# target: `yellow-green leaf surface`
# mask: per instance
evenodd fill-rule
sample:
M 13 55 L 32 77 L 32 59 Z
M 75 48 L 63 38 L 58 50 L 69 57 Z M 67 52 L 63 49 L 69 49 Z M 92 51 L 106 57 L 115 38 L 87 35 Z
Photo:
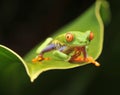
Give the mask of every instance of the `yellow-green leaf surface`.
M 61 29 L 51 36 L 51 37 L 55 38 L 54 37 L 62 33 L 64 33 L 70 31 L 81 31 L 85 32 L 85 31 L 89 30 L 93 31 L 95 36 L 93 41 L 90 43 L 89 48 L 88 55 L 93 57 L 96 60 L 99 56 L 101 53 L 103 45 L 103 37 L 104 27 L 102 19 L 103 18 L 105 23 L 107 21 L 108 21 L 109 16 L 107 16 L 109 11 L 109 8 L 107 2 L 103 0 L 97 0 L 95 4 L 94 4 L 84 13 L 72 22 Z M 49 57 L 51 59 L 49 60 L 45 60 L 41 62 L 35 63 L 31 62 L 33 61 L 31 60 L 37 56 L 36 51 L 37 47 L 42 44 L 40 44 L 36 47 L 25 56 L 24 61 L 21 57 L 11 50 L 1 45 L 0 48 L 0 62 L 2 62 L 2 64 L 14 62 L 22 62 L 25 67 L 26 71 L 29 76 L 32 82 L 33 81 L 38 77 L 41 73 L 48 70 L 57 69 L 67 69 L 76 67 L 86 65 L 84 64 L 89 64 L 87 63 L 71 64 L 71 63 L 63 61 L 58 61 L 53 58 L 52 51 L 47 53 L 45 53 L 45 57 Z M 102 18 L 101 19 L 101 15 L 99 14 L 102 14 Z M 101 13 L 100 11 L 101 9 Z

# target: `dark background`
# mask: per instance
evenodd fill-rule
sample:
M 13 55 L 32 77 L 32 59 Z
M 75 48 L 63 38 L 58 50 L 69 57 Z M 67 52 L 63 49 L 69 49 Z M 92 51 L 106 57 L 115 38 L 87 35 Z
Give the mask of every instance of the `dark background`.
M 1 16 L 0 21 L 0 42 L 8 46 L 17 52 L 21 55 L 23 55 L 27 53 L 33 47 L 40 42 L 52 34 L 58 29 L 66 24 L 78 16 L 88 8 L 95 0 L 53 0 L 11 0 L 2 0 L 0 3 L 1 4 L 0 11 Z
M 43 74 L 33 83 L 27 82 L 26 86 L 20 90 L 19 95 L 37 95 L 35 94 L 44 95 L 98 95 L 119 95 L 120 93 L 120 64 L 119 60 L 120 54 L 120 44 L 119 40 L 120 36 L 120 28 L 119 30 L 120 22 L 120 1 L 116 0 L 108 0 L 110 4 L 111 11 L 112 17 L 111 21 L 109 25 L 105 27 L 105 35 L 104 46 L 102 54 L 98 60 L 102 65 L 101 67 L 97 68 L 93 66 L 89 65 L 72 69 L 70 70 L 61 70 L 49 71 Z M 0 3 L 0 43 L 7 46 L 15 51 L 22 56 L 23 56 L 36 45 L 43 40 L 60 28 L 71 21 L 82 13 L 90 6 L 96 1 L 94 0 L 1 0 Z M 84 86 L 82 85 L 86 83 L 86 81 L 82 80 L 82 76 L 81 72 L 85 71 L 86 72 L 82 74 L 90 74 L 86 70 L 90 70 L 90 72 L 97 72 L 87 78 L 89 82 L 87 86 L 83 87 Z M 6 93 L 7 90 L 5 87 L 6 90 L 0 90 L 0 93 Z M 92 69 L 87 69 L 90 68 Z M 79 82 L 82 81 L 84 82 Z

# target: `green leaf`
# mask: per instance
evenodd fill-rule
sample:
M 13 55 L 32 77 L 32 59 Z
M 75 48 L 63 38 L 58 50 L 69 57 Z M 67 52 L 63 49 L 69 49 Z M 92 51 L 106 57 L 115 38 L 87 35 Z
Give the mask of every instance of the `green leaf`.
M 58 31 L 53 35 L 52 34 L 53 39 L 55 36 L 68 31 L 84 31 L 89 30 L 93 31 L 95 36 L 94 40 L 90 43 L 89 48 L 88 55 L 92 56 L 95 60 L 100 56 L 102 50 L 103 44 L 103 37 L 104 27 L 103 22 L 101 18 L 100 11 L 102 9 L 101 13 L 104 18 L 104 22 L 107 22 L 109 17 L 110 16 L 104 16 L 103 14 L 107 15 L 106 14 L 110 11 L 105 11 L 106 9 L 106 4 L 104 8 L 104 6 L 101 6 L 108 2 L 101 0 L 101 1 L 99 0 L 92 6 L 82 15 L 69 24 L 64 27 Z M 24 60 L 17 54 L 15 52 L 4 46 L 0 45 L 0 61 L 4 67 L 4 64 L 15 63 L 22 63 L 25 67 L 26 71 L 29 76 L 32 82 L 33 81 L 38 77 L 41 73 L 48 70 L 57 69 L 67 69 L 76 67 L 86 65 L 84 64 L 89 64 L 87 63 L 71 64 L 71 63 L 63 61 L 58 61 L 53 58 L 52 51 L 45 54 L 45 56 L 50 58 L 50 60 L 46 60 L 41 62 L 35 63 L 31 62 L 33 61 L 31 60 L 37 56 L 36 51 L 37 47 L 40 47 L 38 46 L 42 44 L 41 43 L 37 46 L 31 51 L 25 56 Z

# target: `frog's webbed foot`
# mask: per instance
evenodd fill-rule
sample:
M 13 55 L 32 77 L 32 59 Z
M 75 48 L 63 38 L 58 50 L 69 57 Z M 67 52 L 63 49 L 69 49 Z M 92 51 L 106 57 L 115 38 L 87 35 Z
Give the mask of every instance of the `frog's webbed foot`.
M 78 57 L 73 60 L 72 61 L 76 62 L 81 63 L 85 62 L 94 64 L 96 66 L 100 66 L 100 64 L 96 61 L 92 58 L 94 57 L 89 57 L 85 58 L 81 56 Z
M 45 60 L 49 60 L 49 58 L 45 58 L 41 55 L 37 55 L 39 56 L 36 56 L 36 58 L 32 59 L 32 62 L 36 63 L 34 62 L 39 62 Z

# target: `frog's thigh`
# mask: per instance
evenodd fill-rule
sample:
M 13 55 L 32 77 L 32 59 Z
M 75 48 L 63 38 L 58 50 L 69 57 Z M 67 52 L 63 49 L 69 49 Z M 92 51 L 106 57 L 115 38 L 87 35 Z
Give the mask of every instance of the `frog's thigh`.
M 42 43 L 40 47 L 38 47 L 38 49 L 36 51 L 37 54 L 41 53 L 44 48 L 45 50 L 46 46 L 48 46 L 53 39 L 52 38 L 48 38 L 44 41 L 43 45 Z
M 68 55 L 67 55 L 64 53 L 57 50 L 56 49 L 53 53 L 54 56 L 60 58 L 58 59 L 64 60 L 68 59 Z

